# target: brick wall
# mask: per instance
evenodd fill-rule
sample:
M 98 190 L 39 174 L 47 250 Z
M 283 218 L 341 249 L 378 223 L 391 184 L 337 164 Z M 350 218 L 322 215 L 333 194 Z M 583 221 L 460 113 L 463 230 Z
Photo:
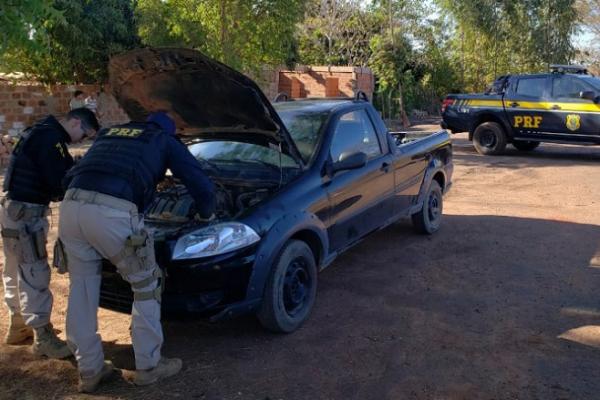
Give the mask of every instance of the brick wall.
M 314 66 L 312 67 L 300 67 L 294 70 L 283 70 L 279 71 L 278 93 L 287 93 L 291 98 L 318 97 L 353 97 L 358 90 L 365 92 L 371 100 L 374 88 L 374 79 L 371 70 L 367 68 L 355 67 L 338 67 Z
M 57 85 L 48 87 L 34 83 L 20 83 L 14 84 L 7 82 L 0 82 L 0 134 L 15 136 L 25 128 L 46 115 L 51 114 L 58 116 L 62 115 L 69 111 L 69 102 L 75 90 L 81 90 L 87 95 L 93 92 L 100 93 L 100 85 Z M 98 103 L 99 118 L 101 125 L 107 126 L 117 123 L 127 122 L 128 118 L 112 96 L 101 92 Z M 104 92 L 109 93 L 110 88 L 106 87 Z
M 69 102 L 75 90 L 81 90 L 87 95 L 91 93 L 99 93 L 98 104 L 99 121 L 103 127 L 126 122 L 130 120 L 110 93 L 110 87 L 105 84 L 102 92 L 100 85 L 55 85 L 49 87 L 34 83 L 12 83 L 0 80 L 0 135 L 15 136 L 28 126 L 48 114 L 59 116 L 69 111 Z M 372 73 L 368 68 L 350 67 L 300 67 L 292 71 L 266 67 L 252 74 L 252 78 L 262 89 L 268 99 L 273 100 L 278 93 L 284 92 L 294 98 L 309 97 L 329 97 L 344 96 L 353 97 L 356 90 L 362 90 L 372 99 L 374 83 Z

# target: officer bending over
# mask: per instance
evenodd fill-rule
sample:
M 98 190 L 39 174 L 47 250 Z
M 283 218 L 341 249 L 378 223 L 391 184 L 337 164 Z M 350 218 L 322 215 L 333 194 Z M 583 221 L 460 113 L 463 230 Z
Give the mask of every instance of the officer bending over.
M 61 183 L 68 169 L 72 167 L 73 161 L 66 144 L 80 141 L 84 136 L 94 134 L 98 127 L 98 123 L 93 113 L 85 107 L 73 110 L 60 120 L 51 115 L 23 132 L 13 151 L 8 169 L 5 175 L 3 190 L 7 194 L 0 202 L 0 221 L 5 259 L 3 278 L 6 303 L 9 309 L 10 323 L 5 340 L 7 344 L 17 344 L 34 335 L 32 350 L 34 354 L 55 358 L 64 358 L 72 355 L 65 343 L 57 338 L 50 322 L 53 298 L 49 289 L 50 275 L 46 251 L 48 227 L 47 215 L 49 202 L 60 200 L 64 194 Z
M 110 260 L 124 279 L 130 283 L 133 293 L 132 320 L 132 338 L 136 367 L 134 384 L 146 385 L 179 372 L 183 363 L 180 359 L 160 357 L 163 338 L 160 316 L 160 284 L 161 271 L 156 263 L 152 237 L 143 227 L 143 213 L 154 197 L 157 183 L 164 179 L 167 168 L 184 183 L 196 202 L 196 207 L 203 217 L 209 217 L 214 211 L 214 187 L 190 152 L 175 136 L 175 123 L 164 113 L 152 113 L 146 123 L 129 123 L 101 131 L 92 146 L 83 158 L 68 174 L 69 185 L 60 209 L 59 237 L 64 246 L 70 277 L 70 289 L 66 322 L 67 339 L 75 354 L 80 374 L 79 392 L 93 392 L 102 380 L 111 374 L 113 367 L 104 357 L 100 337 L 97 331 L 97 316 L 101 278 L 101 262 L 103 258 Z

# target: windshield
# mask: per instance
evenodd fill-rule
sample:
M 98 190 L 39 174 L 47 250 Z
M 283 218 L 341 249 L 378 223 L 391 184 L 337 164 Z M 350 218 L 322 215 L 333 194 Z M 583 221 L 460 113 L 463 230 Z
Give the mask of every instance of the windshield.
M 595 90 L 600 90 L 600 78 L 591 76 L 581 76 L 580 78 L 584 80 L 587 83 L 593 86 Z
M 300 108 L 290 109 L 281 109 L 284 107 L 278 107 L 277 111 L 285 126 L 289 132 L 299 151 L 302 157 L 306 162 L 310 161 L 316 149 L 319 139 L 319 135 L 321 128 L 330 112 L 309 110 Z
M 292 158 L 276 150 L 264 146 L 241 142 L 229 141 L 203 141 L 201 142 L 193 142 L 188 145 L 189 151 L 193 154 L 195 158 L 215 163 L 222 162 L 240 162 L 266 164 L 279 167 L 281 158 L 281 165 L 284 167 L 297 167 L 298 165 Z

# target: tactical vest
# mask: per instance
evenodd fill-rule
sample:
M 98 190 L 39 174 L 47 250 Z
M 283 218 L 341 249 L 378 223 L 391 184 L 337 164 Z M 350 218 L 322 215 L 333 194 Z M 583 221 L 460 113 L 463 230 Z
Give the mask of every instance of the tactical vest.
M 31 194 L 33 197 L 46 196 L 47 189 L 40 178 L 39 170 L 29 156 L 24 151 L 28 142 L 32 138 L 36 128 L 44 127 L 42 123 L 35 126 L 27 128 L 21 135 L 12 152 L 9 165 L 5 174 L 3 189 L 4 192 L 9 192 L 13 190 L 17 190 L 21 193 Z
M 145 163 L 151 162 L 144 155 L 151 150 L 151 143 L 155 136 L 163 133 L 159 129 L 151 125 L 140 123 L 131 123 L 123 125 L 116 126 L 99 133 L 93 145 L 86 154 L 68 173 L 69 178 L 88 173 L 98 173 L 110 176 L 116 176 L 128 182 L 132 185 L 134 196 L 133 202 L 137 204 L 143 204 L 145 199 L 153 195 L 155 188 L 155 184 L 151 166 Z

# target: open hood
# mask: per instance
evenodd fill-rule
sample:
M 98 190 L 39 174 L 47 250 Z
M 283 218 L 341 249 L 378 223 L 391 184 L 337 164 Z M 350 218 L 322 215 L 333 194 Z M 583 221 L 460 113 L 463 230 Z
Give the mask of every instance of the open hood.
M 111 58 L 109 65 L 109 79 L 116 99 L 132 120 L 143 121 L 151 111 L 167 111 L 175 120 L 178 133 L 182 135 L 205 134 L 269 146 L 278 146 L 286 154 L 294 158 L 302 166 L 302 158 L 284 125 L 269 101 L 254 81 L 237 71 L 194 50 L 175 48 L 144 48 L 130 51 Z

